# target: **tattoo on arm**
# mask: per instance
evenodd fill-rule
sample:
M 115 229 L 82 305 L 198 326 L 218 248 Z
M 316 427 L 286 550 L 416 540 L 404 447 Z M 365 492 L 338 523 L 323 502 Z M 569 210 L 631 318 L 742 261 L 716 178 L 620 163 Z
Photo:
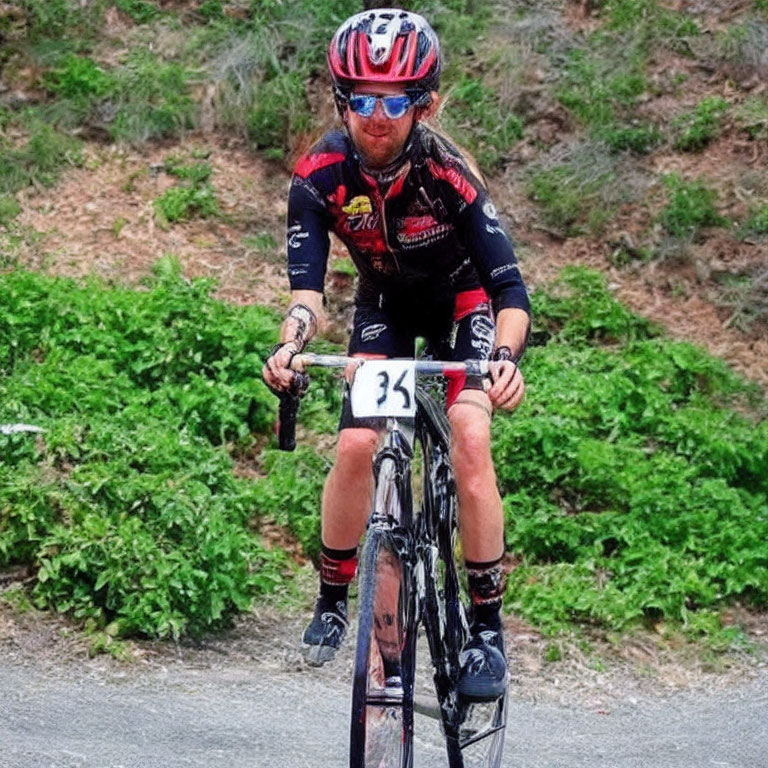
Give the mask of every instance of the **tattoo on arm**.
M 311 308 L 305 304 L 301 303 L 297 303 L 291 307 L 286 318 L 287 329 L 291 337 L 289 340 L 296 343 L 300 352 L 304 349 L 309 341 L 315 334 L 317 330 L 317 317 Z

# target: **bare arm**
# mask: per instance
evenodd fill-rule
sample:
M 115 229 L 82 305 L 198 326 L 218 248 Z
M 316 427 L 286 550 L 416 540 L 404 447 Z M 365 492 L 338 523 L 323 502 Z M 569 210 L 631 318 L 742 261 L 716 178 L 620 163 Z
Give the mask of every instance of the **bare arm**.
M 325 320 L 323 308 L 323 294 L 317 291 L 307 290 L 294 290 L 291 294 L 291 300 L 287 314 L 280 331 L 280 346 L 274 350 L 263 367 L 262 374 L 265 381 L 272 389 L 287 390 L 290 386 L 294 375 L 289 366 L 293 355 L 303 350 L 316 333 Z
M 280 338 L 281 343 L 296 342 L 302 350 L 320 328 L 324 326 L 325 316 L 323 309 L 323 294 L 319 292 L 310 290 L 293 290 L 291 294 L 291 299 L 286 317 L 281 327 Z M 297 311 L 297 308 L 307 308 L 311 313 L 311 317 L 308 312 Z
M 508 347 L 513 359 L 517 361 L 521 357 L 525 347 L 530 327 L 530 316 L 525 310 L 514 308 L 505 308 L 500 311 L 496 318 L 496 338 L 494 348 Z
M 495 355 L 499 361 L 493 365 L 491 372 L 493 383 L 487 393 L 494 407 L 510 411 L 515 409 L 523 400 L 525 389 L 524 381 L 519 369 L 514 361 L 519 360 L 525 348 L 530 326 L 530 315 L 524 310 L 516 308 L 505 308 L 500 310 L 496 318 Z

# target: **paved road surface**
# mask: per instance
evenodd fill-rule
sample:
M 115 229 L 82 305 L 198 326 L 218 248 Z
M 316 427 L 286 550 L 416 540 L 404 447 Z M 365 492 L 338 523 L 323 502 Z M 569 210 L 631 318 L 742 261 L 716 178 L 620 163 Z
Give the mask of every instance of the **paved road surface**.
M 125 673 L 82 671 L 74 667 L 54 670 L 9 664 L 0 659 L 0 768 L 309 768 L 346 768 L 348 694 L 346 685 L 318 674 L 271 672 L 241 664 L 223 669 L 190 669 L 182 665 Z M 613 707 L 609 714 L 512 700 L 504 765 L 519 768 L 768 768 L 768 678 L 707 698 L 690 693 Z M 446 765 L 440 735 L 433 720 L 417 718 L 416 768 L 435 768 Z

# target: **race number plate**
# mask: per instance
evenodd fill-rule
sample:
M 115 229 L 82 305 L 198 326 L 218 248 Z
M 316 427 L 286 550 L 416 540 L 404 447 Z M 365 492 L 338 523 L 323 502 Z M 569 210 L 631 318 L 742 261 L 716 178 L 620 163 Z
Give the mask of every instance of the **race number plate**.
M 387 360 L 366 360 L 356 371 L 351 394 L 352 415 L 359 418 L 382 417 L 415 417 L 415 368 L 412 361 Z

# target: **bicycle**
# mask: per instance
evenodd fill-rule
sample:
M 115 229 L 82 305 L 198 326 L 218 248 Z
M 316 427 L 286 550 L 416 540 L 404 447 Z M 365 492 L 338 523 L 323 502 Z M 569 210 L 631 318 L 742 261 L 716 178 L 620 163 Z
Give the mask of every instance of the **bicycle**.
M 429 360 L 364 360 L 340 356 L 297 354 L 292 364 L 298 371 L 310 366 L 344 368 L 351 364 L 358 366 L 351 394 L 354 415 L 387 417 L 385 438 L 373 461 L 375 483 L 372 509 L 359 562 L 358 619 L 350 732 L 350 768 L 412 768 L 413 759 L 414 712 L 439 718 L 446 744 L 449 768 L 500 768 L 507 713 L 507 694 L 492 703 L 464 702 L 455 690 L 459 672 L 459 653 L 469 633 L 454 557 L 457 528 L 457 505 L 450 459 L 450 426 L 443 410 L 415 377 L 455 374 L 487 376 L 489 361 L 444 362 Z M 423 626 L 432 662 L 436 702 L 419 700 L 414 694 L 418 626 Z M 299 394 L 295 392 L 281 398 L 279 447 L 292 451 Z M 413 509 L 412 462 L 415 446 L 421 448 L 422 466 L 421 505 Z

